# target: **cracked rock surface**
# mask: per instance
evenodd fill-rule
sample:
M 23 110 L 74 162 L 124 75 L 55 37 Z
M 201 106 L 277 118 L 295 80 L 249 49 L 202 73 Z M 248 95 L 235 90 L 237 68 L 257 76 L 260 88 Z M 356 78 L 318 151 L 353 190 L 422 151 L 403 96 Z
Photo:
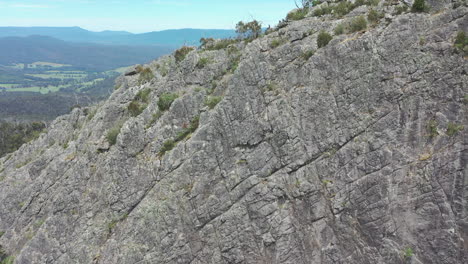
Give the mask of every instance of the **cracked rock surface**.
M 0 256 L 14 256 L 16 263 L 196 263 L 341 263 L 345 264 L 422 263 L 447 264 L 468 263 L 468 179 L 467 60 L 453 46 L 456 33 L 468 29 L 468 6 L 439 1 L 438 12 L 390 15 L 363 31 L 335 36 L 326 47 L 317 49 L 316 39 L 320 30 L 332 32 L 336 25 L 368 10 L 364 5 L 342 18 L 312 17 L 288 22 L 286 26 L 249 43 L 238 43 L 221 50 L 192 50 L 180 63 L 171 55 L 148 64 L 156 77 L 143 83 L 138 74 L 119 77 L 119 87 L 108 100 L 92 108 L 74 109 L 72 113 L 58 118 L 41 137 L 0 160 Z M 150 91 L 148 100 L 140 103 L 142 113 L 129 114 L 129 106 L 144 91 Z M 178 95 L 167 111 L 159 111 L 157 102 L 168 93 Z M 108 134 L 113 128 L 119 131 L 115 144 L 109 143 Z M 382 1 L 378 9 L 387 12 L 393 8 Z M 172 140 L 174 147 L 162 153 L 162 149 Z M 209 99 L 219 99 L 219 104 L 207 106 Z M 198 119 L 198 126 L 181 136 Z M 310 58 L 303 55 L 312 50 L 316 52 Z M 281 45 L 271 45 L 277 39 Z

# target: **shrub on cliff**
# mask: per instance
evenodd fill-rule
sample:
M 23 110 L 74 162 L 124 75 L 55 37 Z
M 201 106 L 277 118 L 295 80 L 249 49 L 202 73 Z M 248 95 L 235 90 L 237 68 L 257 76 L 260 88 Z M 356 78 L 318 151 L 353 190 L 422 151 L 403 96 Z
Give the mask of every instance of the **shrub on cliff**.
M 317 40 L 317 44 L 318 48 L 324 47 L 331 41 L 333 37 L 328 33 L 324 31 L 321 31 L 318 36 Z
M 174 100 L 178 98 L 178 95 L 173 93 L 163 93 L 159 98 L 157 104 L 160 111 L 165 111 L 169 109 Z
M 415 0 L 412 6 L 412 12 L 424 12 L 427 8 L 425 1 L 426 0 Z
M 358 17 L 357 17 L 352 20 L 351 21 L 349 25 L 349 32 L 355 32 L 359 31 L 364 30 L 367 28 L 367 20 L 363 17 L 365 16 L 360 16 Z
M 174 56 L 176 60 L 177 63 L 183 61 L 187 55 L 190 51 L 194 50 L 194 48 L 192 47 L 184 46 L 175 51 Z
M 262 31 L 260 22 L 256 20 L 254 20 L 245 24 L 242 20 L 236 24 L 236 33 L 238 33 L 239 37 L 242 38 L 246 37 L 246 38 L 250 39 L 254 39 L 259 37 Z

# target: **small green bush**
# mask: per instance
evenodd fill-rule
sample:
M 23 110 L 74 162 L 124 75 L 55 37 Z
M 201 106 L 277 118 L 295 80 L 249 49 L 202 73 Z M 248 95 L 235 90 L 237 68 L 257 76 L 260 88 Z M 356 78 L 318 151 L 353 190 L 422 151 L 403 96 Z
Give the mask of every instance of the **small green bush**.
M 117 136 L 118 136 L 122 127 L 122 124 L 118 124 L 109 130 L 106 136 L 107 141 L 108 141 L 111 146 L 116 144 L 117 140 Z
M 364 16 L 360 16 L 351 20 L 350 24 L 349 25 L 349 32 L 353 33 L 354 32 L 365 30 L 367 27 L 367 21 Z
M 413 249 L 411 248 L 406 248 L 404 252 L 404 257 L 407 258 L 411 258 L 414 254 Z
M 209 107 L 211 109 L 213 109 L 222 99 L 222 97 L 220 96 L 208 96 L 206 100 L 205 101 L 205 105 Z
M 175 51 L 174 56 L 176 60 L 177 64 L 178 63 L 184 60 L 188 53 L 195 49 L 192 47 L 184 46 Z
M 446 134 L 451 137 L 455 135 L 460 131 L 464 129 L 464 127 L 463 125 L 459 125 L 450 122 L 448 125 L 447 129 Z
M 162 156 L 167 152 L 173 149 L 175 146 L 176 145 L 174 140 L 170 139 L 164 142 L 159 152 L 159 156 Z
M 454 44 L 455 48 L 461 52 L 464 53 L 465 56 L 468 56 L 468 37 L 464 31 L 460 31 L 459 33 L 458 31 Z
M 140 71 L 140 75 L 138 81 L 138 82 L 140 85 L 150 81 L 150 80 L 154 78 L 154 74 L 153 73 L 149 67 L 147 67 Z
M 429 134 L 429 138 L 433 138 L 439 135 L 437 128 L 438 124 L 435 120 L 430 120 L 428 124 L 427 129 Z
M 241 56 L 239 53 L 239 55 L 232 57 L 229 63 L 228 70 L 229 71 L 232 73 L 238 68 L 240 61 Z
M 160 111 L 165 111 L 169 109 L 175 99 L 176 100 L 178 97 L 178 95 L 174 93 L 163 93 L 159 98 L 157 104 Z
M 325 7 L 318 8 L 314 10 L 312 15 L 318 17 L 325 16 L 323 15 L 331 14 L 333 10 L 333 8 L 329 6 L 323 6 Z
M 317 40 L 317 44 L 318 48 L 320 48 L 324 47 L 331 41 L 333 37 L 328 33 L 324 31 L 321 31 L 318 36 Z
M 295 21 L 300 20 L 304 18 L 305 18 L 308 13 L 309 9 L 306 7 L 295 10 L 289 13 L 288 14 L 286 18 L 288 19 L 286 20 L 291 20 Z
M 385 16 L 381 13 L 376 11 L 377 10 L 371 9 L 369 12 L 367 17 L 368 21 L 372 22 L 373 23 L 377 23 L 380 19 L 384 17 Z
M 275 48 L 286 43 L 288 41 L 286 40 L 281 38 L 279 39 L 275 39 L 270 43 L 270 47 L 273 48 Z
M 151 119 L 147 125 L 146 128 L 148 128 L 155 124 L 160 118 L 161 117 L 163 113 L 160 111 L 157 112 L 152 114 L 152 118 Z
M 200 58 L 196 65 L 197 68 L 200 69 L 204 68 L 207 65 L 212 61 L 208 58 L 203 57 L 205 58 Z
M 2 264 L 13 264 L 15 260 L 14 256 L 9 256 L 4 259 L 3 260 L 1 263 Z
M 340 3 L 333 7 L 334 13 L 336 16 L 341 17 L 347 14 L 354 9 L 354 5 L 351 2 L 345 1 L 340 2 Z
M 141 90 L 136 94 L 135 99 L 136 100 L 146 103 L 148 103 L 149 99 L 149 94 L 150 96 L 151 90 L 149 88 L 145 88 L 147 89 Z
M 147 106 L 147 104 L 141 104 L 137 101 L 133 101 L 128 105 L 127 109 L 129 112 L 131 116 L 135 117 L 141 114 Z
M 315 50 L 311 50 L 304 52 L 301 56 L 303 59 L 307 61 L 307 60 L 315 54 Z
M 178 142 L 183 140 L 198 129 L 199 125 L 199 114 L 192 119 L 190 124 L 189 127 L 185 128 L 177 134 L 176 139 L 175 137 L 175 142 Z
M 399 15 L 408 11 L 408 6 L 404 4 L 400 5 L 399 4 L 396 8 L 396 15 Z
M 335 35 L 340 35 L 344 33 L 345 29 L 345 28 L 343 24 L 339 24 L 339 25 L 335 27 L 334 32 Z
M 427 6 L 426 5 L 425 0 L 415 0 L 412 6 L 412 7 L 411 11 L 414 12 L 422 12 L 426 11 Z

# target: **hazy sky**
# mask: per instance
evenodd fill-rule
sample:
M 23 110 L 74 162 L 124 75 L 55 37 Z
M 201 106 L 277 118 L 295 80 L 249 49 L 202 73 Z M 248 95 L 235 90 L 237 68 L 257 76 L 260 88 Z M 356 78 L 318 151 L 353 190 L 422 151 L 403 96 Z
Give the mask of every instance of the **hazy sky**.
M 92 31 L 113 30 L 124 30 L 137 33 L 167 29 L 188 28 L 233 28 L 238 21 L 256 19 L 263 22 L 263 26 L 274 25 L 287 14 L 287 12 L 295 7 L 293 0 L 0 0 L 0 26 L 78 26 Z

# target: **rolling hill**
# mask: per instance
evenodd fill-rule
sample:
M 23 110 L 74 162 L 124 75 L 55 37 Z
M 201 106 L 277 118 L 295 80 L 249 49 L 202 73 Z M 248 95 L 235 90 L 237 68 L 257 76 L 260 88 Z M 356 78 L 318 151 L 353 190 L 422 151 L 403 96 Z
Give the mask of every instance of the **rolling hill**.
M 83 29 L 79 27 L 0 27 L 0 37 L 25 37 L 33 35 L 38 35 L 47 36 L 66 41 L 75 42 L 85 42 L 112 45 L 166 45 L 175 47 L 186 44 L 193 45 L 198 45 L 199 39 L 203 37 L 224 38 L 234 37 L 236 34 L 234 30 L 214 29 L 180 29 L 157 31 L 139 34 L 135 34 L 124 31 L 110 31 L 94 32 Z
M 8 37 L 0 38 L 0 64 L 7 65 L 17 63 L 31 63 L 39 61 L 44 61 L 63 64 L 68 64 L 85 69 L 100 70 L 108 70 L 129 65 L 147 62 L 152 58 L 160 56 L 171 52 L 173 48 L 166 46 L 141 46 L 135 47 L 127 46 L 105 45 L 86 43 L 72 43 L 50 37 L 40 36 L 29 36 L 27 37 Z

